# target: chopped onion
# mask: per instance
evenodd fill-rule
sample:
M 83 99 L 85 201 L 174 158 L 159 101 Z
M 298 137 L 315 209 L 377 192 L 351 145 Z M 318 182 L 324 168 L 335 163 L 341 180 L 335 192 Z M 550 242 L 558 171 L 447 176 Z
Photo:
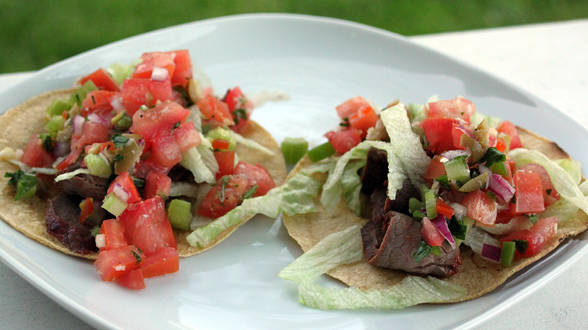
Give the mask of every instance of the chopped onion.
M 117 113 L 124 109 L 124 107 L 122 103 L 122 99 L 121 97 L 117 95 L 112 98 L 110 103 L 113 108 Z
M 83 126 L 83 125 L 85 121 L 84 117 L 80 116 L 81 115 L 76 115 L 73 120 L 73 134 L 77 135 L 81 134 Z
M 463 217 L 467 215 L 467 208 L 464 206 L 458 203 L 454 203 L 456 202 L 450 204 L 450 205 L 453 209 L 455 213 L 454 214 L 455 217 L 460 220 L 464 218 Z
M 94 113 L 90 113 L 92 114 L 88 115 L 88 120 L 92 122 L 101 124 L 107 126 L 110 124 L 108 120 L 106 120 L 103 118 Z
M 95 241 L 96 247 L 100 249 L 101 248 L 105 247 L 105 235 L 103 234 L 98 234 L 97 236 L 96 234 Z
M 469 158 L 470 154 L 468 151 L 464 150 L 450 150 L 442 153 L 441 156 L 447 159 L 447 160 L 451 160 L 461 156 L 465 156 Z
M 114 193 L 114 195 L 122 201 L 126 203 L 128 200 L 130 196 L 130 195 L 123 186 L 118 183 L 114 183 L 112 193 Z
M 158 67 L 154 67 L 152 71 L 151 80 L 156 81 L 163 81 L 167 79 L 168 77 L 168 71 L 164 68 Z
M 481 255 L 481 256 L 494 262 L 498 262 L 500 261 L 501 253 L 501 249 L 500 247 L 488 244 L 483 244 Z
M 448 227 L 447 220 L 444 215 L 440 215 L 435 218 L 436 219 L 431 220 L 431 221 L 440 234 L 449 242 L 452 248 L 455 248 L 455 242 L 453 237 Z
M 515 192 L 515 188 L 511 186 L 509 182 L 504 179 L 501 175 L 496 174 L 492 174 L 489 180 L 489 189 L 497 195 L 504 203 L 508 203 L 512 198 Z

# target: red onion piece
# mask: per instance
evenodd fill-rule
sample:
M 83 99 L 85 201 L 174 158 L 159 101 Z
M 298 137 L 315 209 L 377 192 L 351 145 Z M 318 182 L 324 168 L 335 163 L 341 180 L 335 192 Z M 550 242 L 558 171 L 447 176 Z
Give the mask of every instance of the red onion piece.
M 73 133 L 74 135 L 78 135 L 82 133 L 82 131 L 83 125 L 85 121 L 84 117 L 80 116 L 81 115 L 76 115 L 73 119 Z
M 123 186 L 118 183 L 114 183 L 112 193 L 123 202 L 127 202 L 130 196 L 130 195 Z
M 107 126 L 109 126 L 109 121 L 101 117 L 94 113 L 92 113 L 88 115 L 88 120 L 95 123 L 101 124 Z
M 483 244 L 481 255 L 485 258 L 495 262 L 499 262 L 501 257 L 501 248 L 497 246 L 487 244 Z
M 469 157 L 470 155 L 470 153 L 468 151 L 464 150 L 450 150 L 442 153 L 441 156 L 449 160 L 451 160 L 458 157 L 463 156 Z
M 452 248 L 455 248 L 455 242 L 453 237 L 448 227 L 447 220 L 444 215 L 440 215 L 435 218 L 436 219 L 431 220 L 431 221 L 440 234 L 449 242 Z
M 508 181 L 498 174 L 491 174 L 489 181 L 489 189 L 497 195 L 504 203 L 509 203 L 512 198 L 515 192 L 514 186 L 513 188 Z

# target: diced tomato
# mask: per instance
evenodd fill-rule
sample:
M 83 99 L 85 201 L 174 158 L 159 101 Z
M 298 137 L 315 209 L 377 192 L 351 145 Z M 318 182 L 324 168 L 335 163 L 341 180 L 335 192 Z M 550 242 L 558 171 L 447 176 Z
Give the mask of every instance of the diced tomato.
M 167 130 L 161 130 L 151 137 L 151 160 L 164 167 L 171 168 L 182 160 L 182 151 L 173 133 Z
M 99 114 L 103 118 L 109 117 L 110 112 L 114 109 L 111 103 L 112 99 L 120 93 L 116 92 L 101 90 L 96 90 L 98 91 L 93 91 L 87 94 L 86 98 L 83 100 L 82 104 L 81 115 L 87 117 L 91 113 L 95 113 Z
M 362 138 L 366 135 L 369 128 L 375 126 L 379 118 L 373 108 L 369 105 L 367 105 L 358 110 L 357 112 L 349 117 L 349 122 L 351 127 L 358 129 L 362 131 Z
M 126 246 L 120 248 L 100 251 L 99 255 L 94 263 L 94 265 L 99 275 L 103 281 L 114 281 L 132 270 L 137 269 L 143 260 L 144 256 L 142 252 L 134 246 Z
M 501 224 L 508 223 L 512 220 L 511 219 L 517 216 L 516 208 L 516 204 L 514 203 L 509 203 L 507 209 L 502 210 L 498 212 L 496 221 L 495 223 Z
M 179 147 L 182 152 L 184 152 L 191 148 L 199 145 L 201 141 L 200 134 L 195 130 L 193 122 L 185 122 L 175 129 L 173 134 Z
M 444 237 L 443 237 L 432 223 L 426 216 L 422 220 L 421 234 L 423 239 L 431 246 L 441 246 L 444 241 Z
M 125 202 L 129 203 L 133 203 L 140 202 L 141 198 L 137 189 L 129 173 L 125 171 L 119 174 L 113 181 L 109 187 L 107 193 L 113 192 L 118 185 L 117 189 L 121 189 L 127 198 L 123 198 L 116 193 L 117 197 L 122 198 Z
M 464 120 L 469 123 L 471 116 L 476 112 L 475 106 L 472 101 L 469 100 L 462 97 L 458 97 L 451 100 L 444 100 L 433 102 L 428 103 L 428 108 L 426 112 L 426 118 L 453 118 L 455 119 L 460 118 Z
M 148 159 L 140 160 L 135 166 L 133 174 L 134 176 L 142 178 L 146 178 L 149 172 L 155 172 L 167 175 L 171 168 L 165 167 L 155 162 L 150 158 Z
M 153 70 L 155 67 L 162 68 L 166 70 L 168 74 L 166 80 L 170 81 L 174 75 L 176 65 L 174 61 L 174 57 L 172 53 L 162 52 L 150 52 L 142 54 L 141 58 L 142 62 L 137 65 L 131 77 L 134 78 L 142 78 L 151 79 Z
M 497 133 L 496 129 L 492 128 L 490 128 L 488 132 L 488 147 L 496 147 L 497 143 Z
M 64 170 L 68 167 L 76 162 L 83 150 L 84 145 L 90 145 L 88 144 L 105 142 L 109 140 L 110 128 L 103 124 L 91 121 L 84 121 L 81 132 L 72 134 L 71 145 L 71 153 L 60 163 L 55 167 L 60 171 Z
M 510 150 L 511 150 L 522 147 L 522 144 L 517 130 L 513 123 L 509 121 L 504 121 L 497 127 L 497 131 L 500 133 L 506 134 L 510 136 Z
M 27 144 L 23 153 L 21 161 L 29 166 L 34 167 L 47 167 L 51 165 L 54 161 L 54 157 L 44 149 L 42 140 L 38 136 L 37 134 L 33 134 L 29 140 Z
M 435 179 L 440 177 L 441 176 L 446 175 L 446 170 L 444 165 L 441 161 L 441 156 L 436 156 L 434 157 L 433 157 L 426 170 L 424 176 L 425 179 L 429 181 L 433 181 Z
M 432 118 L 423 120 L 422 125 L 426 138 L 429 144 L 428 148 L 432 153 L 438 154 L 448 150 L 453 150 L 460 146 L 454 146 L 453 133 L 453 129 L 457 123 L 454 119 L 446 118 Z
M 159 195 L 135 204 L 130 204 L 124 212 L 120 215 L 119 220 L 125 229 L 125 233 L 128 240 L 143 251 L 147 255 L 152 255 L 158 250 L 165 247 L 176 247 L 175 239 L 172 228 L 167 216 L 163 199 Z
M 253 196 L 255 197 L 265 195 L 268 191 L 275 187 L 273 179 L 269 173 L 263 166 L 259 165 L 253 165 L 245 162 L 239 161 L 235 167 L 234 174 L 242 174 L 246 176 L 248 181 L 248 185 L 247 190 L 251 189 L 255 185 L 259 186 Z
M 541 177 L 538 173 L 521 170 L 517 170 L 514 175 L 516 203 L 516 213 L 536 213 L 544 211 L 545 207 L 543 195 L 544 194 Z
M 118 284 L 129 289 L 136 290 L 140 290 L 145 288 L 144 276 L 140 269 L 135 269 L 125 274 L 116 280 L 117 284 Z
M 228 91 L 223 100 L 227 104 L 228 108 L 232 115 L 235 123 L 235 125 L 230 128 L 238 133 L 243 131 L 249 124 L 250 120 L 249 120 L 251 113 L 253 109 L 253 105 L 245 96 L 241 90 L 238 86 Z
M 173 60 L 175 64 L 175 69 L 171 80 L 172 86 L 178 86 L 186 87 L 189 81 L 193 76 L 192 64 L 188 50 L 176 50 L 168 53 L 173 53 Z
M 231 151 L 215 151 L 214 154 L 216 160 L 219 167 L 219 171 L 217 172 L 216 177 L 218 179 L 226 175 L 233 174 L 234 166 L 234 159 L 235 153 L 232 149 Z
M 147 256 L 141 265 L 140 269 L 142 272 L 144 277 L 148 278 L 176 272 L 179 270 L 179 258 L 178 253 L 176 249 L 172 247 L 165 247 L 158 250 L 153 254 L 149 256 Z
M 342 120 L 349 119 L 353 115 L 363 108 L 367 107 L 371 107 L 367 100 L 360 96 L 357 96 L 352 98 L 337 106 L 336 109 L 338 115 Z
M 542 249 L 556 234 L 558 225 L 558 217 L 548 217 L 540 219 L 528 230 L 523 230 L 512 233 L 502 239 L 501 242 L 512 241 L 518 240 L 527 242 L 528 245 L 526 250 L 522 253 L 515 251 L 515 256 L 520 257 L 529 258 L 539 253 Z
M 155 107 L 144 111 L 136 112 L 133 116 L 132 125 L 130 129 L 131 132 L 140 135 L 149 142 L 151 142 L 152 138 L 157 132 L 166 131 L 171 131 L 177 123 L 183 123 L 191 112 L 175 102 L 164 102 Z
M 467 209 L 467 216 L 475 220 L 483 225 L 489 226 L 493 226 L 495 223 L 497 215 L 497 205 L 495 201 L 491 198 L 484 192 L 478 189 L 474 191 L 467 194 L 462 202 L 462 203 Z
M 221 126 L 229 126 L 234 124 L 233 118 L 226 103 L 223 102 L 212 95 L 207 95 L 207 96 L 197 101 L 197 105 L 201 112 L 204 120 L 204 124 L 216 127 Z
M 161 101 L 162 102 L 173 99 L 173 95 L 170 80 L 162 81 L 154 81 L 147 79 L 132 78 L 124 81 L 123 83 L 121 97 L 122 95 L 122 104 L 129 114 L 133 115 L 143 105 L 152 106 L 156 105 L 157 101 Z
M 171 187 L 171 178 L 164 174 L 153 171 L 147 175 L 145 182 L 144 193 L 145 199 L 153 197 L 157 195 L 166 197 L 169 196 Z
M 362 139 L 362 131 L 354 128 L 348 128 L 343 130 L 335 131 L 331 131 L 325 134 L 331 144 L 338 154 L 343 154 L 345 153 L 360 143 Z
M 436 209 L 437 213 L 442 215 L 449 219 L 451 219 L 453 216 L 455 212 L 453 208 L 449 205 L 445 203 L 442 199 L 438 199 L 436 205 Z
M 89 80 L 91 80 L 99 89 L 108 91 L 112 91 L 116 92 L 121 90 L 118 85 L 111 77 L 106 71 L 101 68 L 87 76 L 83 77 L 80 81 L 81 86 Z
M 93 198 L 89 197 L 86 197 L 80 204 L 81 211 L 80 213 L 79 222 L 84 223 L 87 218 L 93 213 L 94 209 L 94 203 Z
M 468 135 L 471 134 L 467 131 L 468 130 L 461 125 L 460 125 L 456 122 L 455 121 L 452 125 L 451 132 L 453 148 L 465 150 L 466 149 L 465 147 L 461 145 L 461 138 L 464 134 Z
M 558 192 L 555 189 L 548 174 L 545 169 L 541 166 L 537 164 L 526 164 L 517 170 L 523 171 L 530 172 L 538 174 L 541 180 L 542 186 L 543 196 L 545 207 L 547 207 L 551 205 L 561 198 L 560 197 Z
M 230 142 L 226 140 L 220 139 L 215 139 L 217 140 L 213 140 L 211 144 L 212 144 L 213 149 L 220 150 L 224 150 L 229 148 L 230 146 Z
M 117 219 L 109 219 L 102 222 L 100 229 L 100 233 L 104 235 L 105 239 L 105 246 L 100 249 L 103 250 L 108 250 L 120 248 L 124 247 L 128 245 L 127 241 L 125 237 L 124 228 Z
M 247 177 L 242 174 L 237 175 L 230 175 L 222 177 L 211 189 L 205 197 L 197 211 L 200 215 L 211 218 L 217 218 L 225 214 L 237 206 L 242 202 L 243 194 L 247 191 L 248 183 Z

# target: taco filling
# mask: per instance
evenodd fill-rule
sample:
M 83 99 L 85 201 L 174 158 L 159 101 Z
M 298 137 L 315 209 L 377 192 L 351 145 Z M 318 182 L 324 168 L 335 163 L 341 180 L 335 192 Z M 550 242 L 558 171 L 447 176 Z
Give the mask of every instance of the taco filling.
M 517 271 L 548 253 L 566 237 L 586 230 L 588 206 L 580 165 L 553 143 L 504 121 L 477 113 L 473 102 L 460 96 L 452 100 L 432 100 L 423 106 L 394 102 L 381 111 L 359 96 L 338 106 L 337 111 L 341 121 L 340 128 L 327 133 L 328 142 L 309 151 L 291 175 L 306 175 L 322 186 L 316 211 L 283 218 L 290 235 L 301 245 L 306 253 L 281 272 L 279 276 L 299 283 L 299 301 L 311 307 L 324 308 L 401 308 L 419 303 L 460 301 L 474 298 L 492 290 Z M 316 276 L 326 272 L 352 287 L 347 289 L 324 288 L 312 282 Z M 327 267 L 318 265 L 318 259 L 327 256 L 341 258 Z M 308 172 L 319 164 L 327 169 L 318 174 Z M 416 295 L 415 300 L 405 301 L 405 295 Z M 426 290 L 429 295 L 424 295 L 418 290 Z
M 275 157 L 278 146 L 268 133 L 250 119 L 254 105 L 238 87 L 231 88 L 221 97 L 216 97 L 204 77 L 194 77 L 188 50 L 144 53 L 135 64 L 99 69 L 78 81 L 78 87 L 72 90 L 51 92 L 32 99 L 0 117 L 6 128 L 0 138 L 3 179 L 1 214 L 3 220 L 33 239 L 65 253 L 96 260 L 94 264 L 102 280 L 115 281 L 128 288 L 139 289 L 145 287 L 143 278 L 174 272 L 179 269 L 178 257 L 193 255 L 212 247 L 257 213 L 263 211 L 262 202 L 250 203 L 269 193 L 285 176 L 285 166 L 281 157 Z M 204 243 L 199 244 L 189 237 L 209 230 L 215 228 Z M 24 133 L 28 141 L 25 147 L 21 137 Z M 232 221 L 227 223 L 226 218 L 233 213 Z

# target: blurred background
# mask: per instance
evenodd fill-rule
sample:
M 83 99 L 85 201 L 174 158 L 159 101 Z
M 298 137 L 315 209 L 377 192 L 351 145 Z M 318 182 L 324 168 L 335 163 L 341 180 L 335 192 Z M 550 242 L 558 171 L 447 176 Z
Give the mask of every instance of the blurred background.
M 68 0 L 52 1 L 0 0 L 0 73 L 34 70 L 87 50 L 130 36 L 164 27 L 208 18 L 242 13 L 263 12 L 285 12 L 334 17 L 362 23 L 410 36 L 414 35 L 524 24 L 567 20 L 588 17 L 588 0 L 466 0 L 462 1 L 440 0 L 371 0 L 367 1 L 353 0 L 249 0 L 157 1 L 153 0 L 129 1 L 82 1 Z

